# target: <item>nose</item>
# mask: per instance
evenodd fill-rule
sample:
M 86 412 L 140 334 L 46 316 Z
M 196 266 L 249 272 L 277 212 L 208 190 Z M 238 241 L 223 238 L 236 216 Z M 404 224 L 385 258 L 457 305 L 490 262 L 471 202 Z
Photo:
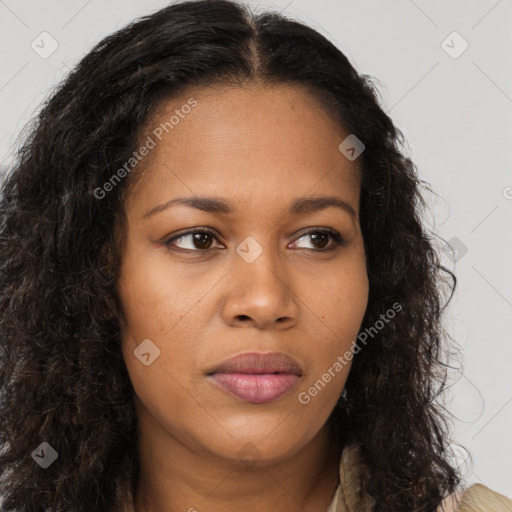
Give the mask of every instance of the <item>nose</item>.
M 225 323 L 231 326 L 242 327 L 254 327 L 260 329 L 284 330 L 292 327 L 297 323 L 299 308 L 298 303 L 299 299 L 294 281 L 289 270 L 286 269 L 286 264 L 278 254 L 266 248 L 255 260 L 249 263 L 237 254 L 235 255 L 227 289 L 227 297 L 223 305 L 222 315 Z

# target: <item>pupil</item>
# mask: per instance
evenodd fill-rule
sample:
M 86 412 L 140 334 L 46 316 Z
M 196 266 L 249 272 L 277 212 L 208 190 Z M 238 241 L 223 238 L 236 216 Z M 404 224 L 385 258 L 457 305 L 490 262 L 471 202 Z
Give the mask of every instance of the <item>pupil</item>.
M 209 233 L 195 233 L 194 236 L 194 244 L 197 248 L 203 249 L 207 249 L 209 246 L 207 238 L 211 236 L 210 235 Z M 207 246 L 205 247 L 201 244 L 206 244 Z M 198 246 L 198 244 L 202 246 L 199 247 Z
M 328 235 L 325 233 L 314 233 L 310 235 L 313 241 L 313 243 L 317 242 L 317 245 L 319 241 L 320 248 L 324 248 L 328 243 Z M 321 243 L 324 242 L 326 243 Z

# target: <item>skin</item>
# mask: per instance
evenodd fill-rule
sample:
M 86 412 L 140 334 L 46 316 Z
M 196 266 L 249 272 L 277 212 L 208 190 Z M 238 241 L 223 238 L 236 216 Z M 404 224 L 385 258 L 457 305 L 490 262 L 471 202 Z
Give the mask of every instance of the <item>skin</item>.
M 338 483 L 339 454 L 329 459 L 332 450 L 327 431 L 327 420 L 344 387 L 350 368 L 350 362 L 306 405 L 298 400 L 351 346 L 358 333 L 368 302 L 368 280 L 359 216 L 360 182 L 357 161 L 349 161 L 337 147 L 349 135 L 308 91 L 295 85 L 270 86 L 252 85 L 204 88 L 164 103 L 155 114 L 146 136 L 194 96 L 199 104 L 173 128 L 142 161 L 143 173 L 125 199 L 127 229 L 118 288 L 123 314 L 121 339 L 123 354 L 135 392 L 134 401 L 139 421 L 141 470 L 135 500 L 137 512 L 272 510 L 276 512 L 325 512 Z M 212 385 L 206 374 L 216 363 L 248 351 L 268 352 L 281 351 L 293 357 L 302 367 L 302 377 L 294 390 L 272 402 L 261 404 L 248 403 Z M 145 218 L 145 212 L 174 198 L 191 196 L 221 197 L 233 206 L 233 213 L 215 213 L 177 204 Z M 334 196 L 351 205 L 355 215 L 336 207 L 292 215 L 287 212 L 290 204 L 301 197 Z M 160 349 L 160 355 L 147 367 L 133 353 L 144 339 L 149 339 Z M 248 236 L 256 240 L 264 251 L 250 264 L 235 251 Z M 162 242 L 197 227 L 209 227 L 215 234 L 198 243 L 189 235 L 167 247 Z M 342 247 L 326 235 L 319 241 L 307 235 L 328 228 L 338 231 L 347 243 Z M 242 457 L 247 450 L 254 455 L 252 464 Z

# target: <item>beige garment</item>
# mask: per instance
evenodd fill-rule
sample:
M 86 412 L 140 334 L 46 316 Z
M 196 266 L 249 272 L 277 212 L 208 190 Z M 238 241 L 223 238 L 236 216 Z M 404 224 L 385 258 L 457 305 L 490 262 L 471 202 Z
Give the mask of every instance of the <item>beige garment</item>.
M 374 500 L 361 490 L 361 485 L 364 468 L 357 446 L 353 445 L 344 448 L 339 466 L 340 481 L 327 512 L 371 512 Z M 465 491 L 447 499 L 444 504 L 444 512 L 512 512 L 512 501 L 504 496 L 495 492 L 480 484 L 475 484 Z

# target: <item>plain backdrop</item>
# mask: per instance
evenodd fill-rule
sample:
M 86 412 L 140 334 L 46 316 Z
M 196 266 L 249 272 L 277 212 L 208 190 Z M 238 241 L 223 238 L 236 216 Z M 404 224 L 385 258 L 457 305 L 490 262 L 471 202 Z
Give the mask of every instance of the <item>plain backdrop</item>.
M 455 446 L 454 451 L 467 476 L 466 484 L 480 482 L 512 498 L 512 274 L 512 168 L 511 164 L 512 120 L 512 0 L 432 0 L 398 0 L 383 2 L 373 0 L 277 0 L 273 2 L 244 2 L 257 11 L 273 9 L 313 26 L 340 48 L 359 71 L 378 79 L 383 106 L 407 139 L 406 153 L 414 160 L 422 177 L 437 194 L 428 196 L 431 212 L 424 221 L 440 237 L 439 246 L 445 264 L 455 272 L 459 286 L 446 314 L 446 326 L 464 354 L 462 371 L 452 377 L 453 385 L 446 396 L 455 418 L 453 438 L 471 451 L 472 462 Z M 170 2 L 153 0 L 0 0 L 0 113 L 0 160 L 3 170 L 11 164 L 18 135 L 44 99 L 68 72 L 99 40 L 138 16 L 148 14 Z

